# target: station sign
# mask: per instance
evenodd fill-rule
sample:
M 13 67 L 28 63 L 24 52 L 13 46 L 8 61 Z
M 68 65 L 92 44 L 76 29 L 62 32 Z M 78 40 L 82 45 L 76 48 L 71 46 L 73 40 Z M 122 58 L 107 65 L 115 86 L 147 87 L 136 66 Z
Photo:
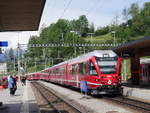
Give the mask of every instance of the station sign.
M 8 47 L 8 41 L 0 41 L 0 47 Z

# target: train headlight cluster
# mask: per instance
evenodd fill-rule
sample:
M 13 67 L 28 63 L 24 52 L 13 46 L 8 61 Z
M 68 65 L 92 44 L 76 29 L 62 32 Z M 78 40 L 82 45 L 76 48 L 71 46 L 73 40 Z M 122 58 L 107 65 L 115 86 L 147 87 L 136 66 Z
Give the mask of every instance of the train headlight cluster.
M 111 84 L 113 82 L 110 80 L 108 80 L 108 84 Z

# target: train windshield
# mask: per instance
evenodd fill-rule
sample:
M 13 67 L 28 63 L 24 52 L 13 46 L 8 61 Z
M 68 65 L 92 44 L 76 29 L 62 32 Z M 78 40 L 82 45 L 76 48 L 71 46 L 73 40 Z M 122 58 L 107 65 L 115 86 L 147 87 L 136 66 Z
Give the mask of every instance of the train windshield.
M 95 67 L 91 61 L 90 60 L 88 67 L 89 65 L 89 74 L 91 75 L 98 76 L 98 74 Z
M 95 57 L 98 65 L 100 69 L 100 72 L 103 74 L 115 74 L 116 73 L 117 65 L 118 57 L 117 56 L 115 57 Z

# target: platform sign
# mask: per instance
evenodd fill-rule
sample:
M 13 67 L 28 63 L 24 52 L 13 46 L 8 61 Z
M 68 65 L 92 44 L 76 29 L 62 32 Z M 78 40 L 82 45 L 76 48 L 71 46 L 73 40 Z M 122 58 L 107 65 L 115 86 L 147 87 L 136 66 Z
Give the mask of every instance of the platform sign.
M 0 41 L 0 47 L 8 47 L 8 41 Z

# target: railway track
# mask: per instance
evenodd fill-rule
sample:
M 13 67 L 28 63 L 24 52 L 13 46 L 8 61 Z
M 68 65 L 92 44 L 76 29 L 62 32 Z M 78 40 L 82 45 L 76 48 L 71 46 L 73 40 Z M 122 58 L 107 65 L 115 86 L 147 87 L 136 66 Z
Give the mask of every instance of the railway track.
M 50 90 L 41 84 L 36 82 L 32 82 L 31 84 L 33 88 L 34 87 L 36 90 L 36 94 L 37 92 L 38 91 L 42 97 L 47 103 L 47 104 L 50 106 L 46 108 L 49 109 L 50 109 L 49 112 L 52 111 L 50 112 L 59 113 L 83 113 L 83 111 L 82 111 L 78 108 L 73 105 L 64 99 L 61 98 L 51 90 Z M 44 113 L 46 112 L 42 112 L 40 113 Z
M 128 98 L 121 96 L 119 97 L 113 97 L 115 98 L 106 97 L 104 98 L 113 102 L 114 102 L 114 101 L 121 104 L 126 105 L 134 109 L 142 111 L 139 113 L 150 113 L 150 103 L 140 101 Z

